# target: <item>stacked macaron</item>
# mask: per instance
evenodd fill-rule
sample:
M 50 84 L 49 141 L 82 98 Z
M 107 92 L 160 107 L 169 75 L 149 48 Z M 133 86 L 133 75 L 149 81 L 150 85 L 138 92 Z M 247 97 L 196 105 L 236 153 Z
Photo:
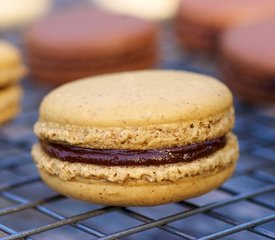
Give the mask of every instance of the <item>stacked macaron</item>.
M 275 102 L 275 18 L 271 18 L 266 20 L 240 27 L 230 29 L 225 34 L 222 40 L 221 50 L 223 63 L 222 70 L 222 74 L 224 79 L 238 96 L 243 99 L 250 102 L 258 102 L 262 101 L 269 102 Z
M 77 79 L 82 77 L 109 72 L 150 68 L 155 64 L 157 55 L 156 46 L 157 27 L 154 23 L 130 17 L 115 15 L 93 9 L 88 7 L 72 9 L 60 12 L 34 25 L 26 34 L 26 41 L 27 55 L 30 66 L 30 72 L 33 78 L 47 82 L 58 84 Z
M 25 73 L 25 68 L 22 64 L 20 55 L 18 51 L 14 46 L 9 43 L 5 41 L 0 40 L 0 124 L 16 116 L 20 108 L 20 103 L 19 105 L 21 94 L 21 89 L 18 84 L 18 81 L 22 78 Z
M 213 78 L 198 74 L 176 71 L 154 70 L 121 73 L 98 76 L 69 83 L 58 88 L 45 97 L 40 107 L 40 117 L 34 128 L 40 142 L 33 147 L 32 153 L 43 180 L 51 187 L 62 194 L 91 202 L 109 205 L 154 205 L 177 201 L 197 196 L 209 191 L 217 187 L 230 177 L 235 167 L 238 156 L 238 146 L 236 137 L 231 131 L 234 124 L 234 112 L 232 102 L 232 95 L 226 86 Z
M 178 14 L 176 23 L 177 27 L 177 35 L 180 43 L 181 43 L 186 47 L 193 49 L 204 50 L 216 50 L 220 42 L 220 37 L 223 31 L 231 27 L 248 23 L 260 20 L 269 16 L 275 16 L 275 0 L 235 0 L 231 1 L 209 0 L 182 0 Z

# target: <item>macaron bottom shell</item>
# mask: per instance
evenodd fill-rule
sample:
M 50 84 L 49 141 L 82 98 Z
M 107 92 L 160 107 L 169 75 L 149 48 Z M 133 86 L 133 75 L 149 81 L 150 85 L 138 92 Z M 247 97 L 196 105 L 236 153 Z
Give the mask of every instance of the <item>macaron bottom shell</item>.
M 143 180 L 132 182 L 126 182 L 121 184 L 117 183 L 113 183 L 97 180 L 92 180 L 88 182 L 90 183 L 77 181 L 64 181 L 57 177 L 49 174 L 43 170 L 39 170 L 41 177 L 46 184 L 56 191 L 70 197 L 98 204 L 118 206 L 151 206 L 164 204 L 183 200 L 201 195 L 210 191 L 218 187 L 231 176 L 235 168 L 235 162 L 230 165 L 231 166 L 213 171 L 210 170 L 202 175 L 181 179 L 175 182 L 166 181 L 159 183 L 149 183 Z
M 118 72 L 131 70 L 148 69 L 153 68 L 157 60 L 157 56 L 149 56 L 146 58 L 138 59 L 135 61 L 131 61 L 120 64 L 121 65 L 106 66 L 94 68 L 88 67 L 83 69 L 71 68 L 65 69 L 61 69 L 57 70 L 56 66 L 48 67 L 31 66 L 31 77 L 34 79 L 38 79 L 43 82 L 51 83 L 59 85 L 70 81 L 88 76 L 92 76 L 107 73 Z M 51 74 L 54 72 L 56 74 Z

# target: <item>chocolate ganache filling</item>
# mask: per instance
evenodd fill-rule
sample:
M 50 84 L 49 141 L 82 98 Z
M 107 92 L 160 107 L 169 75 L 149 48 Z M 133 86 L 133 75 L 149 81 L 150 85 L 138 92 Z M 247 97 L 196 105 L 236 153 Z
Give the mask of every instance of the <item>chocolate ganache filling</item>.
M 205 157 L 224 147 L 226 143 L 226 136 L 221 137 L 203 142 L 183 146 L 168 148 L 157 149 L 139 150 L 115 149 L 96 149 L 53 143 L 45 141 L 41 141 L 42 150 L 52 157 L 60 160 L 74 163 L 76 162 L 81 163 L 111 166 L 123 166 L 154 165 L 158 165 L 183 162 L 189 162 L 199 158 Z

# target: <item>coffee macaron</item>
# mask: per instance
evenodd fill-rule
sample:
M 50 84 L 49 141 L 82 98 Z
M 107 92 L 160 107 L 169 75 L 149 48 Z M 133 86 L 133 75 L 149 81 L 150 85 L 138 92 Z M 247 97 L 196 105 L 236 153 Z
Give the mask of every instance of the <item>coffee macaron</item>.
M 218 49 L 220 41 L 220 37 L 223 31 L 231 27 L 258 21 L 267 17 L 275 15 L 275 0 L 235 0 L 231 1 L 209 0 L 208 1 L 202 0 L 182 0 L 177 16 L 176 21 L 177 37 L 180 43 L 187 48 L 195 50 L 199 50 L 214 51 Z
M 225 85 L 213 78 L 193 73 L 177 71 L 153 70 L 149 71 L 137 71 L 104 75 L 84 79 L 66 84 L 54 90 L 45 97 L 41 104 L 39 118 L 34 127 L 35 132 L 39 139 L 39 143 L 33 146 L 32 154 L 42 178 L 50 187 L 64 195 L 98 204 L 126 206 L 145 206 L 169 203 L 197 196 L 216 188 L 229 178 L 234 170 L 238 156 L 238 145 L 236 136 L 231 132 L 234 124 L 234 110 L 232 104 L 232 95 Z
M 110 72 L 152 68 L 156 62 L 157 56 L 157 36 L 158 28 L 155 23 L 148 21 L 126 16 L 117 15 L 87 7 L 85 8 L 78 8 L 61 11 L 45 19 L 31 27 L 26 34 L 25 40 L 27 52 L 27 57 L 30 67 L 30 73 L 33 79 L 43 81 L 47 83 L 58 84 L 84 77 Z
M 1 0 L 0 3 L 0 31 L 3 30 L 9 30 L 14 28 L 23 27 L 24 25 L 29 24 L 34 21 L 46 14 L 49 10 L 51 6 L 52 0 L 19 0 L 21 1 L 15 0 Z
M 25 75 L 26 69 L 22 63 L 20 54 L 17 48 L 8 42 L 0 40 L 0 124 L 15 117 L 19 111 L 20 107 L 21 89 L 18 82 Z
M 242 99 L 246 101 L 255 103 L 266 102 L 275 102 L 275 17 L 267 20 L 244 26 L 230 29 L 223 35 L 221 48 L 222 56 L 221 63 L 222 61 L 221 74 L 225 81 L 236 94 Z

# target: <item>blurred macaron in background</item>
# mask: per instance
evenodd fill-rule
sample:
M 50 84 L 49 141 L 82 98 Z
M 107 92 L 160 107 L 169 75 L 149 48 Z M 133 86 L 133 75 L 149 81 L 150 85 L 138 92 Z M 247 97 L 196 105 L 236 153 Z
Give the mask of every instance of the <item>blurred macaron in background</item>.
M 275 102 L 275 17 L 247 25 L 233 28 L 226 31 L 221 42 L 221 74 L 224 80 L 241 99 L 255 103 L 264 101 L 265 102 Z
M 31 23 L 46 14 L 50 9 L 52 4 L 52 0 L 0 0 L 0 31 L 4 31 L 15 28 L 19 28 Z
M 19 84 L 19 80 L 25 75 L 26 69 L 22 62 L 21 56 L 17 48 L 8 42 L 0 40 L 0 123 L 5 122 L 15 117 L 18 113 L 20 109 L 20 101 L 22 92 L 21 88 Z
M 25 34 L 26 57 L 30 67 L 30 73 L 33 79 L 53 84 L 59 84 L 77 79 L 83 77 L 104 73 L 140 69 L 145 69 L 153 67 L 157 59 L 157 42 L 158 28 L 156 23 L 142 19 L 105 12 L 88 6 L 89 7 L 73 8 L 56 12 L 48 17 L 34 24 Z
M 172 18 L 175 14 L 177 10 L 180 0 L 133 0 L 89 0 L 93 3 L 103 9 L 117 13 L 132 16 L 153 20 L 160 20 Z
M 232 27 L 259 21 L 260 20 L 267 18 L 271 16 L 275 16 L 275 0 L 234 0 L 230 1 L 210 0 L 205 1 L 203 0 L 182 0 L 178 11 L 175 23 L 178 41 L 185 47 L 189 49 L 195 50 L 214 51 L 218 49 L 220 42 L 220 37 L 225 30 Z

